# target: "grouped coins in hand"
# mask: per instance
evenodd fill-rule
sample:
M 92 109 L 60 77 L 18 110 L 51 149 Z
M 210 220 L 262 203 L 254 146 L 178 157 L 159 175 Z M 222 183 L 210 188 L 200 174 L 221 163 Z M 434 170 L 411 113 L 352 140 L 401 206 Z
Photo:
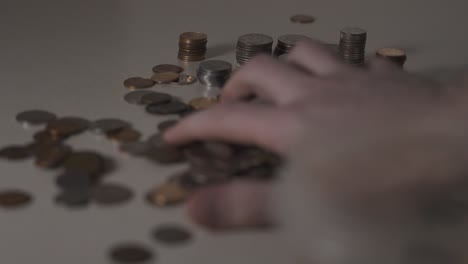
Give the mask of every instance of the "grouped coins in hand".
M 289 34 L 287 35 L 283 35 L 278 38 L 278 40 L 277 45 L 274 52 L 274 56 L 277 57 L 281 56 L 281 55 L 289 53 L 295 46 L 298 42 L 311 39 L 307 37 L 308 36 L 293 34 Z
M 292 23 L 307 24 L 315 22 L 316 18 L 313 16 L 305 14 L 297 14 L 290 17 L 290 20 Z
M 349 27 L 350 28 L 345 28 L 340 31 L 340 40 L 339 47 L 340 55 L 346 63 L 359 66 L 364 64 L 365 60 L 365 51 L 367 36 L 367 32 L 361 28 Z
M 205 33 L 197 32 L 185 32 L 180 35 L 179 40 L 179 46 L 178 59 L 185 62 L 195 62 L 204 60 L 207 48 L 206 48 L 208 40 L 207 41 L 207 36 Z
M 395 63 L 400 66 L 403 67 L 407 59 L 407 56 L 405 51 L 401 49 L 395 48 L 381 48 L 376 51 L 376 56 L 380 58 L 385 59 L 391 62 Z
M 225 61 L 217 60 L 206 60 L 208 61 L 201 62 L 198 68 L 197 73 L 197 77 L 200 83 L 204 85 L 215 87 L 223 87 L 225 83 L 230 77 L 232 71 L 232 67 L 231 63 Z
M 246 63 L 252 59 L 256 55 L 260 53 L 271 55 L 272 53 L 273 39 L 269 36 L 262 34 L 258 34 L 254 33 L 252 34 L 247 34 L 239 37 L 237 44 L 236 55 L 237 62 L 241 65 Z

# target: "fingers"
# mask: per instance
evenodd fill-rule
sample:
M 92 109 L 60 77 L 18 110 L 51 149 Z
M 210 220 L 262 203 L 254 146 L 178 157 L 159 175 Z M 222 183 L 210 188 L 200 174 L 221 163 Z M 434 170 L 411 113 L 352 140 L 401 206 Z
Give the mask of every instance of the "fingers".
M 304 41 L 297 44 L 296 46 L 288 56 L 287 61 L 300 67 L 316 75 L 329 75 L 346 68 L 346 64 L 341 63 L 336 54 L 327 47 L 319 42 L 313 41 Z
M 230 80 L 223 89 L 221 97 L 221 101 L 228 102 L 236 101 L 252 94 L 259 96 L 260 98 L 268 100 L 278 104 L 284 104 L 293 100 L 299 96 L 313 84 L 310 76 L 305 73 L 278 60 L 268 56 L 262 55 L 256 57 L 251 61 L 240 69 Z
M 187 211 L 191 218 L 197 223 L 210 228 L 219 229 L 242 227 L 263 226 L 271 224 L 269 202 L 270 186 L 264 183 L 258 182 L 236 182 L 236 183 L 218 186 L 204 188 L 192 195 L 187 205 Z
M 376 57 L 368 61 L 367 65 L 370 70 L 376 72 L 385 72 L 398 70 L 400 71 L 403 69 L 396 64 L 384 59 Z
M 239 143 L 252 144 L 262 146 L 269 150 L 279 153 L 284 153 L 300 131 L 301 123 L 296 115 L 286 109 L 274 108 L 264 105 L 241 103 L 235 103 L 233 104 L 220 104 L 213 107 L 208 110 L 195 114 L 189 116 L 167 131 L 164 135 L 164 140 L 171 144 L 183 144 L 198 140 L 221 140 Z

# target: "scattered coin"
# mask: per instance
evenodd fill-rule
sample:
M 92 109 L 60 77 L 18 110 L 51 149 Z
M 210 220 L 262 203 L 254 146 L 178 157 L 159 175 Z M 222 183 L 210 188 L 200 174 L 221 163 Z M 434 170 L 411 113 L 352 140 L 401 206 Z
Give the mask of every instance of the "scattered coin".
M 200 63 L 197 72 L 197 77 L 200 82 L 204 85 L 216 87 L 223 87 L 226 82 L 230 76 L 232 71 L 232 67 L 231 63 L 225 61 L 217 60 L 208 60 Z
M 183 72 L 185 70 L 181 67 L 176 65 L 170 64 L 161 64 L 153 67 L 152 71 L 153 70 L 154 74 L 155 73 L 172 72 L 179 73 Z
M 80 133 L 84 131 L 88 128 L 88 125 L 83 122 L 83 121 L 79 119 L 69 118 L 62 118 L 49 122 L 46 129 L 54 138 L 61 138 L 73 135 Z
M 75 152 L 68 156 L 63 165 L 66 169 L 71 170 L 84 172 L 89 174 L 93 176 L 97 176 L 103 172 L 105 168 L 105 162 L 103 157 L 99 154 L 94 152 L 88 151 L 82 151 L 80 152 Z
M 178 123 L 178 120 L 168 120 L 164 121 L 160 123 L 159 123 L 157 127 L 160 132 L 163 132 L 172 127 Z
M 166 183 L 150 191 L 147 197 L 148 201 L 152 204 L 156 206 L 170 206 L 179 204 L 185 201 L 189 196 L 189 192 L 184 188 L 177 184 L 173 183 Z
M 164 93 L 152 92 L 152 93 L 144 95 L 141 99 L 142 104 L 148 105 L 151 104 L 163 104 L 168 103 L 172 101 L 172 96 L 168 94 Z
M 183 112 L 188 111 L 189 108 L 185 103 L 175 100 L 165 104 L 151 104 L 146 107 L 146 111 L 151 114 L 167 115 L 172 114 L 178 114 Z
M 289 34 L 287 35 L 283 35 L 278 38 L 278 42 L 274 52 L 275 57 L 278 57 L 282 55 L 287 54 L 295 47 L 297 43 L 306 40 L 310 40 L 310 38 L 306 36 L 302 35 L 293 34 Z
M 64 172 L 56 178 L 56 182 L 57 186 L 66 191 L 84 191 L 82 190 L 88 191 L 91 186 L 93 183 L 92 178 L 90 174 L 84 171 L 74 170 L 65 170 L 65 172 Z
M 113 131 L 107 134 L 107 137 L 110 139 L 120 143 L 125 143 L 138 141 L 141 137 L 141 133 L 131 128 L 124 128 L 119 130 Z
M 0 207 L 7 208 L 15 208 L 22 207 L 29 204 L 32 200 L 32 196 L 29 194 L 23 191 L 17 190 L 8 190 L 6 191 L 1 191 L 0 194 Z
M 183 152 L 178 148 L 177 147 L 169 146 L 165 145 L 160 147 L 153 148 L 148 152 L 146 154 L 147 158 L 153 161 L 163 164 L 171 164 L 183 162 L 185 160 Z
M 133 192 L 125 186 L 117 184 L 108 183 L 104 183 L 94 187 L 92 191 L 92 198 L 97 204 L 104 205 L 114 205 L 123 203 L 129 201 L 133 196 Z
M 200 98 L 195 98 L 191 100 L 190 100 L 189 104 L 193 109 L 198 110 L 203 110 L 209 108 L 218 103 L 218 99 L 217 98 L 207 97 L 198 97 Z
M 72 190 L 68 190 L 60 194 L 56 197 L 56 202 L 67 207 L 74 208 L 80 208 L 84 207 L 88 205 L 90 200 L 90 193 L 88 189 L 74 189 Z
M 31 154 L 28 148 L 24 146 L 12 145 L 13 146 L 8 146 L 1 149 L 0 150 L 0 158 L 3 158 L 9 160 L 23 160 L 28 158 L 32 155 Z
M 139 142 L 129 142 L 121 144 L 119 148 L 122 151 L 130 154 L 134 156 L 143 156 L 147 154 L 151 149 L 151 147 L 152 147 L 150 143 L 138 141 Z
M 33 135 L 33 137 L 34 141 L 40 144 L 52 144 L 61 142 L 61 141 L 66 138 L 62 136 L 55 136 L 46 130 L 42 131 L 39 131 Z
M 132 127 L 130 126 L 132 125 L 125 121 L 119 119 L 108 118 L 104 119 L 97 120 L 90 125 L 90 131 L 97 134 L 107 134 L 114 131 L 122 129 Z
M 207 36 L 205 33 L 197 32 L 185 32 L 180 35 L 179 40 L 179 46 L 178 59 L 182 61 L 189 62 L 193 62 L 200 61 L 205 59 L 207 40 Z
M 153 236 L 157 241 L 162 242 L 166 244 L 172 244 L 170 245 L 186 243 L 192 239 L 192 234 L 186 229 L 180 226 L 171 224 L 166 224 L 155 229 L 153 233 Z
M 133 78 L 129 78 L 124 81 L 124 86 L 131 90 L 149 88 L 155 85 L 155 83 L 153 80 L 145 78 L 139 77 L 131 77 Z
M 112 260 L 121 263 L 139 263 L 146 262 L 154 258 L 154 254 L 150 250 L 143 246 L 136 244 L 125 244 L 114 247 L 110 252 L 110 256 Z
M 176 72 L 159 72 L 161 73 L 156 73 L 150 78 L 155 82 L 161 84 L 168 84 L 177 81 L 179 78 L 180 74 Z
M 294 23 L 307 24 L 315 22 L 316 18 L 314 16 L 303 14 L 297 14 L 290 17 L 290 21 Z
M 141 100 L 143 96 L 149 94 L 154 93 L 150 91 L 143 91 L 139 90 L 141 91 L 133 91 L 128 93 L 124 96 L 124 100 L 128 103 L 130 104 L 141 105 L 143 104 Z
M 178 81 L 173 83 L 173 84 L 182 85 L 189 85 L 195 83 L 197 80 L 197 78 L 193 76 L 185 74 L 181 74 Z
M 67 146 L 58 144 L 54 144 L 52 145 L 48 145 L 39 149 L 36 154 L 36 158 L 35 163 L 38 167 L 47 168 L 54 168 L 60 165 L 71 153 L 71 148 Z
M 18 122 L 27 125 L 33 126 L 46 124 L 51 121 L 57 119 L 56 115 L 47 111 L 39 110 L 29 110 L 17 114 L 16 119 Z
M 381 48 L 376 51 L 376 56 L 380 58 L 385 59 L 391 62 L 395 63 L 400 66 L 404 66 L 405 63 L 407 59 L 407 56 L 405 51 L 401 49 L 393 48 Z

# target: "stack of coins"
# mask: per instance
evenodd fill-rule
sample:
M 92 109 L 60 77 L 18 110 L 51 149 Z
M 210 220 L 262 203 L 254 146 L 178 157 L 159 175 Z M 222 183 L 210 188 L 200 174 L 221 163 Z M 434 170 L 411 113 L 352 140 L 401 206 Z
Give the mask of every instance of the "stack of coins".
M 279 37 L 278 40 L 277 45 L 274 52 L 274 56 L 277 57 L 281 56 L 281 55 L 289 53 L 295 46 L 297 42 L 310 39 L 306 36 L 293 34 L 287 34 L 289 35 L 284 35 Z
M 406 53 L 404 50 L 395 48 L 381 48 L 376 51 L 376 56 L 380 58 L 385 59 L 391 62 L 395 63 L 400 66 L 403 67 L 407 59 Z
M 346 63 L 359 66 L 364 64 L 365 60 L 365 49 L 367 37 L 367 33 L 364 29 L 349 27 L 351 28 L 345 28 L 341 30 L 340 35 L 339 51 L 341 56 Z
M 252 59 L 256 54 L 263 53 L 271 55 L 272 53 L 273 39 L 269 36 L 262 34 L 247 34 L 239 37 L 237 45 L 237 50 L 236 54 L 237 62 L 241 65 L 246 63 Z
M 216 87 L 223 87 L 225 83 L 229 78 L 232 71 L 232 67 L 231 63 L 225 61 L 217 60 L 208 60 L 200 63 L 197 73 L 197 77 L 200 82 L 204 85 Z
M 201 61 L 205 59 L 207 40 L 207 36 L 205 33 L 197 32 L 185 32 L 180 35 L 179 46 L 178 59 L 185 62 L 194 62 Z

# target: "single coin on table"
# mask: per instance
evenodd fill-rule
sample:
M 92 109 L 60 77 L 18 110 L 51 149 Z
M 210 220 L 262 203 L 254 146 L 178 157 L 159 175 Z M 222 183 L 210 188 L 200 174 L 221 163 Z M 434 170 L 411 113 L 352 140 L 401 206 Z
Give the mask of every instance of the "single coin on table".
M 66 139 L 67 138 L 66 136 L 56 135 L 51 134 L 50 132 L 46 130 L 42 130 L 35 133 L 33 136 L 34 141 L 39 144 L 51 144 L 58 143 Z
M 66 170 L 56 178 L 56 183 L 58 187 L 66 191 L 73 191 L 73 190 L 77 191 L 84 190 L 88 191 L 93 184 L 92 176 L 88 173 L 84 171 L 72 170 Z
M 218 103 L 218 99 L 217 98 L 207 97 L 198 97 L 200 98 L 195 98 L 189 101 L 189 104 L 193 109 L 198 110 L 203 110 L 213 106 L 214 105 Z
M 46 124 L 51 121 L 57 119 L 56 115 L 47 111 L 39 110 L 29 110 L 17 114 L 16 116 L 16 120 L 20 123 L 31 126 L 42 125 Z
M 31 153 L 29 149 L 25 146 L 13 145 L 0 149 L 0 159 L 3 158 L 3 159 L 12 160 L 23 160 L 28 158 L 31 157 Z
M 131 77 L 133 78 L 129 78 L 124 81 L 124 86 L 131 90 L 140 89 L 144 89 L 149 88 L 155 85 L 155 83 L 153 80 L 145 78 L 139 77 Z
M 140 90 L 138 91 L 134 91 L 127 93 L 124 97 L 124 99 L 127 103 L 132 104 L 139 105 L 143 105 L 142 101 L 141 100 L 144 95 L 154 93 L 151 91 Z
M 119 119 L 111 118 L 104 118 L 106 119 L 101 119 L 97 120 L 92 123 L 91 124 L 89 130 L 94 133 L 97 134 L 105 134 L 125 128 L 127 128 L 131 127 L 131 124 L 125 121 Z
M 69 155 L 65 161 L 63 165 L 66 169 L 79 171 L 87 173 L 95 177 L 102 173 L 105 169 L 105 161 L 103 157 L 99 154 L 91 151 L 81 151 L 79 152 L 75 152 Z
M 165 115 L 174 114 L 179 114 L 187 111 L 191 108 L 188 105 L 182 102 L 175 100 L 165 104 L 151 104 L 146 107 L 146 111 L 151 114 Z
M 46 168 L 54 168 L 60 165 L 72 152 L 71 148 L 65 145 L 55 144 L 51 144 L 53 145 L 48 145 L 41 148 L 37 151 L 36 156 L 35 164 L 39 167 Z
M 125 143 L 138 141 L 141 137 L 142 136 L 140 132 L 135 130 L 136 129 L 128 128 L 124 128 L 122 129 L 110 132 L 107 135 L 108 138 L 117 142 L 121 143 Z
M 76 118 L 61 118 L 56 120 L 49 122 L 46 128 L 46 132 L 47 130 L 53 137 L 58 138 L 65 137 L 73 135 L 80 133 L 84 131 L 88 128 L 88 125 L 84 120 Z
M 147 200 L 153 205 L 162 207 L 176 205 L 186 201 L 189 197 L 189 193 L 186 189 L 175 183 L 165 183 L 165 184 L 158 186 L 149 192 L 147 196 Z
M 135 142 L 128 142 L 120 144 L 119 149 L 121 151 L 129 154 L 135 156 L 143 156 L 145 155 L 151 150 L 152 146 L 149 142 L 139 141 Z
M 177 124 L 180 121 L 176 120 L 167 120 L 165 121 L 164 121 L 158 124 L 157 127 L 160 132 L 163 132 Z
M 173 245 L 186 243 L 192 239 L 192 235 L 188 230 L 181 226 L 173 224 L 166 224 L 156 228 L 153 232 L 153 237 L 158 241 L 167 244 Z
M 7 190 L 3 191 L 0 191 L 0 207 L 7 208 L 9 209 L 22 207 L 29 204 L 32 200 L 32 196 L 28 193 L 24 191 L 18 190 Z
M 156 73 L 171 72 L 180 73 L 184 71 L 185 70 L 181 67 L 176 65 L 170 64 L 159 64 L 161 65 L 157 65 L 152 68 L 153 72 Z
M 150 260 L 155 258 L 154 253 L 144 246 L 139 244 L 129 243 L 125 243 L 127 244 L 122 244 L 115 247 L 111 249 L 110 254 L 110 258 L 114 261 L 121 263 L 145 263 Z
M 173 98 L 171 95 L 165 93 L 153 92 L 142 96 L 141 101 L 141 103 L 145 105 L 154 104 L 163 104 L 171 102 Z
M 316 18 L 314 16 L 303 14 L 297 14 L 290 17 L 290 21 L 294 23 L 307 24 L 315 22 Z
M 66 190 L 58 195 L 56 198 L 56 202 L 61 205 L 64 206 L 71 208 L 82 208 L 88 205 L 90 200 L 90 190 L 88 189 L 73 189 L 71 190 Z
M 133 193 L 130 189 L 125 186 L 119 184 L 111 183 L 103 183 L 96 186 L 92 189 L 92 198 L 97 204 L 102 205 L 114 205 L 121 204 L 128 201 L 133 197 Z
M 174 82 L 178 80 L 180 76 L 180 74 L 176 72 L 159 72 L 161 73 L 156 73 L 150 78 L 155 82 L 161 84 L 168 84 Z

